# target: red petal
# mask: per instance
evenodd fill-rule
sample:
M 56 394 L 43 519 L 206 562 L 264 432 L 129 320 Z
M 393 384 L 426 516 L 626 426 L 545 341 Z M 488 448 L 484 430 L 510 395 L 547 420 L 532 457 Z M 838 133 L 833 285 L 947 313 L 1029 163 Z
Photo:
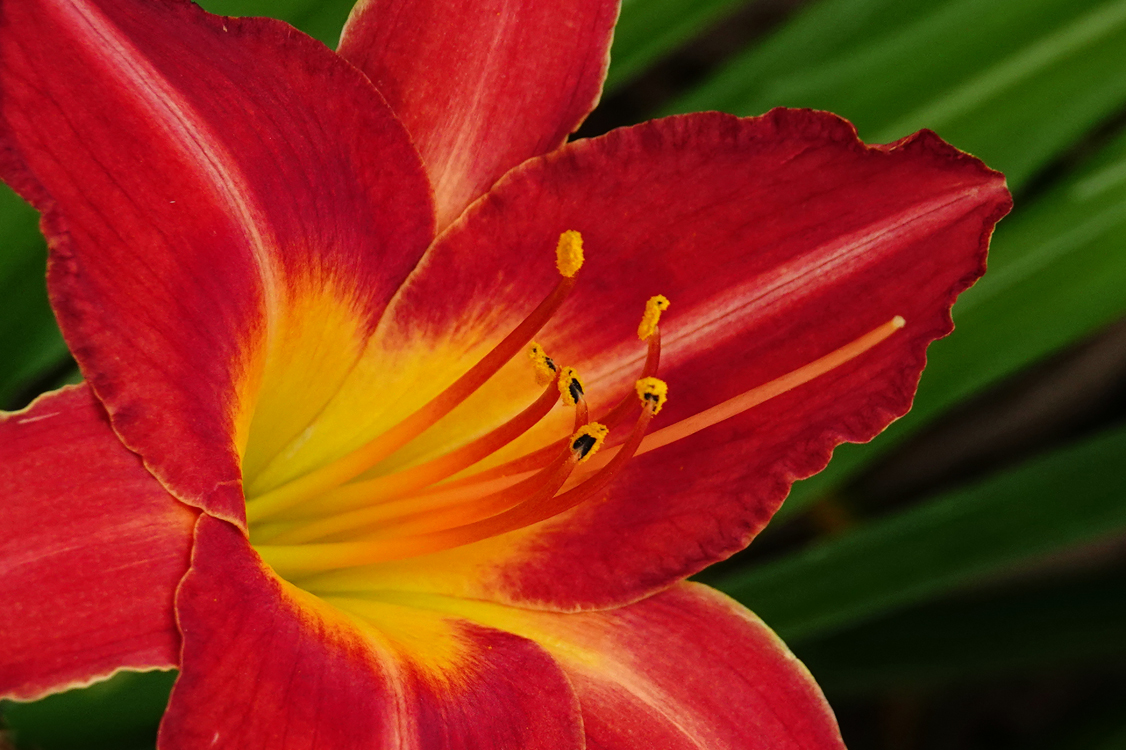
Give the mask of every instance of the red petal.
M 795 480 L 821 470 L 836 444 L 869 440 L 910 405 L 930 341 L 950 332 L 953 299 L 982 273 L 991 227 L 1012 205 L 1002 177 L 925 131 L 890 147 L 864 147 L 849 124 L 828 113 L 777 110 L 761 118 L 743 119 L 717 114 L 670 118 L 577 143 L 513 172 L 434 248 L 389 312 L 387 331 L 419 348 L 458 331 L 509 331 L 556 280 L 551 249 L 560 231 L 577 228 L 584 236 L 588 259 L 572 298 L 539 339 L 557 362 L 584 372 L 592 413 L 621 397 L 639 370 L 646 350 L 634 333 L 646 298 L 662 292 L 673 301 L 661 324 L 664 343 L 660 376 L 669 382 L 669 402 L 652 426 L 659 429 L 810 363 L 901 315 L 908 326 L 848 364 L 753 409 L 632 461 L 610 487 L 609 496 L 534 527 L 453 551 L 329 576 L 317 585 L 430 590 L 553 608 L 604 607 L 638 599 L 739 550 L 765 525 Z M 510 386 L 511 413 L 536 397 L 530 374 L 523 391 Z M 466 412 L 488 413 L 471 400 Z
M 492 627 L 503 628 L 541 643 L 567 673 L 579 696 L 588 748 L 602 750 L 827 750 L 844 747 L 831 710 L 809 673 L 771 630 L 745 608 L 706 586 L 684 583 L 635 604 L 611 610 L 573 614 L 546 613 L 460 601 L 421 600 L 434 606 L 465 613 Z
M 810 674 L 770 629 L 743 607 L 705 586 L 683 584 L 638 603 L 610 611 L 567 615 L 541 615 L 538 624 L 557 646 L 549 649 L 574 683 L 582 709 L 588 747 L 609 750 L 685 749 L 734 750 L 827 750 L 844 747 L 833 714 Z M 590 651 L 602 657 L 593 665 L 573 657 L 576 651 Z
M 235 527 L 204 515 L 198 525 L 191 569 L 178 593 L 177 609 L 184 640 L 182 671 L 160 731 L 161 750 L 202 748 L 393 748 L 519 748 L 550 750 L 582 747 L 578 705 L 565 677 L 540 647 L 516 636 L 402 606 L 367 621 L 350 616 L 276 578 L 256 557 Z
M 169 669 L 178 664 L 179 638 L 173 615 L 173 593 L 187 567 L 195 512 L 172 498 L 115 436 L 101 407 L 84 385 L 44 395 L 24 411 L 0 415 L 0 485 L 6 489 L 0 508 L 0 633 L 0 696 L 24 700 L 102 679 L 119 669 Z
M 368 0 L 358 3 L 344 30 L 339 52 L 367 73 L 406 125 L 422 155 L 435 189 L 439 227 L 449 224 L 505 172 L 529 158 L 554 150 L 575 130 L 598 101 L 609 58 L 608 54 L 619 3 L 615 0 L 583 0 L 579 2 L 547 3 L 518 0 Z
M 265 389 L 287 399 L 291 418 L 271 430 L 281 443 L 298 433 L 350 367 L 392 293 L 417 261 L 433 232 L 426 178 L 408 137 L 367 79 L 324 47 L 277 21 L 212 17 L 187 2 L 136 3 L 119 0 L 25 1 L 6 6 L 0 25 L 0 107 L 3 175 L 45 214 L 44 226 L 52 249 L 49 288 L 65 336 L 123 439 L 181 499 L 238 522 L 243 515 L 239 464 L 260 381 L 286 380 L 278 372 L 311 350 L 332 352 L 326 365 L 314 360 L 285 386 Z M 302 338 L 301 324 L 326 325 L 308 308 L 342 310 L 356 318 L 319 349 Z

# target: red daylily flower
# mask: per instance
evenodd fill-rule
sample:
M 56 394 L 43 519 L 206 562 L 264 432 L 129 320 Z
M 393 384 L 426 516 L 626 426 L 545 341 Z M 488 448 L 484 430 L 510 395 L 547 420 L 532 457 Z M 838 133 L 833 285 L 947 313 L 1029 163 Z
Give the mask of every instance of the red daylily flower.
M 713 113 L 664 119 L 565 145 L 599 96 L 617 4 L 609 0 L 574 2 L 360 0 L 336 54 L 278 21 L 216 18 L 181 0 L 25 0 L 0 5 L 0 167 L 6 180 L 41 211 L 51 253 L 48 284 L 59 322 L 86 379 L 1 418 L 0 694 L 27 700 L 129 669 L 181 669 L 160 731 L 160 748 L 840 748 L 832 714 L 810 676 L 760 620 L 720 594 L 682 579 L 744 547 L 778 508 L 793 481 L 820 471 L 839 442 L 868 440 L 909 407 L 929 342 L 950 332 L 953 299 L 982 273 L 989 234 L 1011 204 L 1001 176 L 926 131 L 889 146 L 863 146 L 848 123 L 828 113 L 779 110 L 749 120 Z

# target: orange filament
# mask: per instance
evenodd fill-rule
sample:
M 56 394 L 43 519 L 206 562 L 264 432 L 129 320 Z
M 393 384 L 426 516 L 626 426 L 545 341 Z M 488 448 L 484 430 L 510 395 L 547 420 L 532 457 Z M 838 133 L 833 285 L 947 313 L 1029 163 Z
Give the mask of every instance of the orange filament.
M 628 438 L 609 462 L 586 481 L 571 490 L 555 495 L 556 488 L 549 493 L 541 491 L 502 512 L 467 523 L 413 536 L 383 537 L 371 540 L 286 546 L 256 545 L 257 552 L 281 575 L 288 578 L 338 568 L 352 567 L 419 556 L 462 546 L 523 528 L 555 516 L 578 505 L 604 490 L 639 447 L 653 415 L 652 408 L 646 406 Z M 581 451 L 576 436 L 572 436 L 570 452 L 573 458 L 566 460 L 567 475 L 575 463 L 589 456 L 595 446 Z M 552 467 L 551 482 L 559 479 L 563 469 Z M 560 488 L 567 479 L 565 475 L 559 483 Z M 440 519 L 447 523 L 453 515 Z
M 854 359 L 886 339 L 905 325 L 905 320 L 899 315 L 855 340 L 812 362 L 784 375 L 671 425 L 661 428 L 646 437 L 636 455 L 641 455 L 687 437 L 699 431 L 737 415 L 806 383 Z M 592 469 L 612 458 L 614 449 L 608 449 L 590 463 Z
M 648 347 L 646 361 L 639 379 L 651 378 L 657 373 L 660 361 L 661 346 L 660 331 L 655 326 L 647 339 Z M 627 393 L 619 402 L 601 417 L 599 421 L 612 428 L 619 424 L 636 404 L 633 394 Z
M 401 533 L 400 527 L 409 520 L 432 526 L 432 519 L 458 518 L 470 515 L 474 521 L 480 512 L 492 515 L 521 501 L 554 481 L 555 471 L 573 457 L 550 494 L 554 494 L 566 481 L 575 465 L 580 464 L 596 452 L 606 435 L 608 429 L 596 423 L 582 425 L 571 438 L 571 447 L 538 473 L 515 484 L 510 480 L 503 484 L 498 491 L 481 493 L 478 487 L 405 498 L 397 502 L 384 502 L 300 524 L 258 534 L 256 541 L 284 544 L 300 543 L 379 525 L 380 529 L 393 528 Z M 448 522 L 438 528 L 444 528 L 457 524 Z
M 418 436 L 475 392 L 516 354 L 527 346 L 535 334 L 546 324 L 567 298 L 575 284 L 574 275 L 582 261 L 580 239 L 577 263 L 573 255 L 574 247 L 566 247 L 561 237 L 559 255 L 561 268 L 565 266 L 571 274 L 563 276 L 553 290 L 530 315 L 467 372 L 421 408 L 365 445 L 340 459 L 248 501 L 247 506 L 247 520 L 258 520 L 287 509 L 349 481 L 389 456 Z
M 313 521 L 308 519 L 256 526 L 251 530 L 254 544 L 273 542 L 297 543 L 304 540 L 306 534 L 302 533 L 300 537 L 294 532 L 297 528 L 305 529 L 316 524 L 316 538 L 324 538 L 363 527 L 407 517 L 423 511 L 445 508 L 477 501 L 521 483 L 528 482 L 526 487 L 530 487 L 535 483 L 528 481 L 536 475 L 534 471 L 523 477 L 503 477 L 465 487 L 458 487 L 409 496 L 364 507 Z
M 520 457 L 465 478 L 448 483 L 443 488 L 469 485 L 498 478 L 520 474 L 538 469 L 564 446 L 564 441 L 560 440 Z M 617 404 L 602 415 L 596 421 L 612 429 L 622 421 L 631 409 L 636 407 L 637 399 L 633 393 L 627 393 Z M 641 375 L 642 379 L 652 377 L 657 372 L 660 362 L 661 344 L 659 328 L 654 330 L 648 341 L 647 357 Z
M 366 524 L 339 524 L 327 534 L 312 535 L 310 531 L 326 530 L 310 524 L 300 535 L 290 532 L 277 535 L 279 540 L 337 537 L 350 531 L 351 540 L 291 545 L 256 546 L 260 554 L 283 576 L 307 576 L 330 570 L 408 558 L 439 552 L 508 533 L 550 519 L 600 495 L 631 458 L 696 433 L 806 383 L 846 363 L 879 344 L 906 324 L 900 316 L 809 364 L 647 436 L 650 421 L 663 405 L 667 391 L 664 382 L 648 374 L 636 382 L 636 397 L 642 402 L 641 414 L 629 435 L 619 447 L 598 453 L 582 471 L 575 471 L 605 437 L 607 429 L 593 422 L 571 436 L 561 455 L 558 444 L 536 452 L 555 451 L 528 476 L 487 476 L 498 467 L 469 478 L 471 482 L 447 483 L 404 501 L 367 509 Z M 646 370 L 660 345 L 653 335 Z M 363 536 L 355 537 L 357 527 L 363 529 Z M 577 413 L 584 400 L 576 401 Z
M 504 489 L 483 495 L 465 497 L 434 495 L 421 499 L 409 497 L 406 501 L 380 504 L 324 518 L 278 534 L 268 541 L 274 544 L 298 544 L 343 534 L 365 538 L 382 538 L 391 533 L 415 533 L 432 529 L 436 522 L 439 529 L 463 524 L 501 512 L 531 496 L 549 490 L 553 495 L 566 481 L 578 461 L 577 457 L 571 460 L 572 452 L 566 452 L 534 475 Z
M 594 456 L 608 432 L 600 423 L 586 424 L 571 437 L 569 446 L 562 456 L 528 480 L 508 489 L 469 503 L 429 513 L 418 514 L 361 539 L 376 541 L 385 539 L 392 534 L 398 535 L 435 533 L 462 526 L 466 526 L 495 517 L 516 506 L 535 506 L 549 502 L 566 482 L 575 466 Z
M 490 455 L 529 430 L 549 413 L 558 399 L 558 388 L 553 381 L 535 402 L 507 422 L 479 438 L 449 453 L 427 462 L 387 476 L 340 486 L 321 495 L 316 504 L 317 516 L 326 512 L 336 512 L 397 499 L 441 481 L 465 469 Z

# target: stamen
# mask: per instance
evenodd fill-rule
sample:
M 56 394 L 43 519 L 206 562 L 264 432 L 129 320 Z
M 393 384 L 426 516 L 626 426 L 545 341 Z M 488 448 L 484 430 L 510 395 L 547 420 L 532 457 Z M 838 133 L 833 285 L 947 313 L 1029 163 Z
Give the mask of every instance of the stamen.
M 563 232 L 557 251 L 557 263 L 563 276 L 555 288 L 529 316 L 467 372 L 421 408 L 365 445 L 340 459 L 248 501 L 247 516 L 251 522 L 292 507 L 354 478 L 389 456 L 418 436 L 475 392 L 517 353 L 530 343 L 533 336 L 546 324 L 567 298 L 575 283 L 574 275 L 582 265 L 582 242 L 578 232 Z
M 549 494 L 554 494 L 564 483 L 579 460 L 566 451 L 559 454 L 553 462 L 525 480 L 497 491 L 483 495 L 465 497 L 436 495 L 422 498 L 408 498 L 403 502 L 382 504 L 324 518 L 278 534 L 268 540 L 274 544 L 298 544 L 345 533 L 362 539 L 385 538 L 392 532 L 402 535 L 450 528 L 494 515 L 550 488 Z
M 639 419 L 630 435 L 610 462 L 586 482 L 560 495 L 546 497 L 540 494 L 496 515 L 471 523 L 417 536 L 386 538 L 380 540 L 291 545 L 256 545 L 256 549 L 278 574 L 288 579 L 333 569 L 357 566 L 433 553 L 461 546 L 519 529 L 562 513 L 601 492 L 626 463 L 640 444 L 652 416 L 650 409 L 642 409 Z M 569 450 L 570 455 L 577 464 L 580 448 Z M 571 437 L 572 444 L 580 441 L 580 434 Z M 593 454 L 588 451 L 585 458 Z
M 453 482 L 446 486 L 463 486 L 504 476 L 509 476 L 537 469 L 542 465 L 563 446 L 563 441 L 558 441 L 530 453 L 473 475 Z M 626 393 L 620 402 L 599 417 L 597 421 L 612 429 L 617 426 L 637 403 L 633 393 Z M 659 368 L 661 349 L 660 329 L 655 329 L 648 339 L 648 348 L 646 361 L 641 374 L 641 379 L 655 375 Z
M 593 455 L 604 439 L 608 431 L 604 426 L 593 423 L 584 425 L 573 435 L 571 449 L 557 453 L 555 462 L 528 478 L 490 494 L 458 492 L 408 498 L 406 503 L 382 503 L 334 515 L 308 522 L 296 528 L 279 529 L 276 533 L 259 535 L 255 543 L 295 544 L 366 528 L 378 523 L 384 529 L 391 527 L 401 530 L 403 519 L 412 519 L 429 524 L 425 530 L 434 530 L 426 519 L 449 518 L 451 514 L 460 513 L 459 520 L 435 528 L 447 528 L 493 515 L 525 500 L 547 482 L 553 481 L 550 470 L 567 462 L 567 470 L 550 494 L 554 494 L 565 481 L 574 467 Z M 334 499 L 360 485 L 344 486 L 325 496 Z M 325 511 L 324 502 L 318 502 L 318 510 Z M 390 513 L 386 510 L 389 505 L 395 506 Z M 379 479 L 363 484 L 377 484 Z M 440 462 L 447 460 L 447 456 L 436 460 Z M 393 481 L 396 476 L 384 478 Z M 467 512 L 475 517 L 466 517 Z
M 508 489 L 521 486 L 521 492 L 527 494 L 535 483 L 536 472 L 532 472 L 522 479 L 507 477 L 470 486 L 406 496 L 402 498 L 363 507 L 312 521 L 308 518 L 298 522 L 302 529 L 315 526 L 316 535 L 312 537 L 312 532 L 299 538 L 288 535 L 298 527 L 294 522 L 252 527 L 252 535 L 256 546 L 261 543 L 295 543 L 317 538 L 323 538 L 384 522 L 410 517 L 420 512 L 451 507 L 476 502 Z M 253 532 L 258 528 L 266 528 L 268 533 L 257 535 Z M 271 525 L 276 527 L 269 531 Z
M 528 351 L 528 355 L 532 362 L 536 380 L 538 385 L 545 386 L 553 381 L 558 370 L 554 361 L 546 353 L 542 346 L 533 341 L 530 346 Z
M 559 391 L 563 402 L 565 406 L 571 407 L 575 406 L 577 402 L 583 398 L 585 391 L 577 372 L 573 367 L 565 367 L 560 375 L 558 383 Z
M 641 374 L 640 379 L 644 380 L 655 375 L 659 368 L 661 348 L 661 340 L 659 328 L 655 328 L 648 338 L 648 348 L 646 361 Z M 600 417 L 600 421 L 612 428 L 618 425 L 626 415 L 637 404 L 632 394 L 628 393 L 623 396 L 621 401 Z
M 579 465 L 592 457 L 602 445 L 609 431 L 606 426 L 595 422 L 583 426 L 570 438 L 571 444 L 571 451 L 576 457 L 576 461 Z
M 644 408 L 648 409 L 653 415 L 659 413 L 667 398 L 667 383 L 655 377 L 648 377 L 637 381 L 636 386 L 637 395 L 641 400 Z
M 643 341 L 648 340 L 656 331 L 662 312 L 668 309 L 670 302 L 664 295 L 656 295 L 647 301 L 644 313 L 638 329 L 638 336 Z
M 326 492 L 317 499 L 317 515 L 339 512 L 400 498 L 450 477 L 494 453 L 529 430 L 549 413 L 558 399 L 558 389 L 553 381 L 535 402 L 510 420 L 483 436 L 447 454 L 403 471 L 369 480 L 343 485 Z
M 590 423 L 571 436 L 569 450 L 531 478 L 513 487 L 469 503 L 435 512 L 420 514 L 389 527 L 382 528 L 376 536 L 365 536 L 363 540 L 386 540 L 392 531 L 395 536 L 435 534 L 485 521 L 517 506 L 535 506 L 549 501 L 567 481 L 576 466 L 595 454 L 608 432 L 605 427 L 596 423 Z
M 687 437 L 699 431 L 739 414 L 802 385 L 854 359 L 883 341 L 906 325 L 904 317 L 896 316 L 889 321 L 857 339 L 822 357 L 789 373 L 743 393 L 717 405 L 656 431 L 648 436 L 636 454 L 641 455 Z M 611 448 L 604 452 L 590 464 L 590 469 L 609 459 L 615 449 Z

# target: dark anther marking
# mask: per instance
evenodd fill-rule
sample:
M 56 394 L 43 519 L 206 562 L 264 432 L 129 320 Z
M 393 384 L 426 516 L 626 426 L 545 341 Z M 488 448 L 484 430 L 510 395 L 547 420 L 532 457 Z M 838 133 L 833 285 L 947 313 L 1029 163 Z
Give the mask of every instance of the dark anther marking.
M 573 401 L 577 402 L 585 394 L 580 383 L 579 383 L 577 379 L 572 378 L 568 386 L 569 393 Z
M 557 367 L 554 362 L 550 357 L 544 356 L 544 361 L 547 367 L 553 372 L 557 372 Z
M 594 436 L 583 434 L 574 440 L 572 444 L 572 450 L 578 453 L 580 460 L 586 457 L 596 444 L 597 440 Z

